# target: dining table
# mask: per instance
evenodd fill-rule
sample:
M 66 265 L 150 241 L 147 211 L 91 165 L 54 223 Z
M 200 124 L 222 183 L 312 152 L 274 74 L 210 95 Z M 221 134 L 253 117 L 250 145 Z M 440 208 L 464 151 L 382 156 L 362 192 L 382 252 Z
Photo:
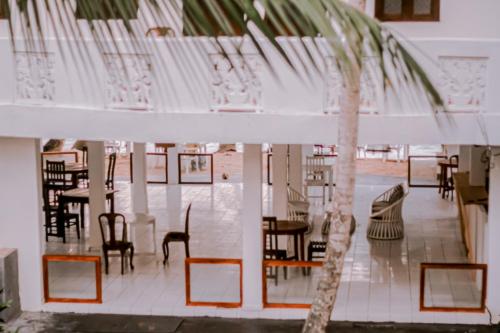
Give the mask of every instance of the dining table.
M 264 224 L 263 227 L 264 240 L 268 234 L 281 236 L 279 235 L 291 236 L 293 237 L 294 249 L 294 254 L 293 259 L 301 261 L 305 260 L 304 243 L 304 236 L 310 226 L 307 223 L 299 221 L 281 220 L 276 220 L 277 226 L 275 230 L 270 230 L 268 225 Z
M 61 193 L 58 197 L 58 210 L 57 227 L 57 231 L 58 237 L 62 237 L 65 231 L 64 228 L 64 217 L 65 208 L 68 204 L 73 203 L 80 204 L 80 227 L 84 229 L 85 213 L 85 204 L 89 204 L 90 192 L 88 188 L 76 188 L 74 189 L 68 190 Z M 105 199 L 110 201 L 110 212 L 114 214 L 114 194 L 119 191 L 111 189 L 105 189 Z

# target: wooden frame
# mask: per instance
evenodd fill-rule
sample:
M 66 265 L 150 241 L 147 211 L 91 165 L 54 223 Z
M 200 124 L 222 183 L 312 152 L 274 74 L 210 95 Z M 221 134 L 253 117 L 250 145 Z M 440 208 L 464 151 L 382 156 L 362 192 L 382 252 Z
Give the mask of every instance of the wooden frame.
M 421 263 L 420 268 L 420 292 L 419 296 L 420 304 L 420 312 L 468 312 L 483 313 L 486 308 L 487 282 L 487 264 L 471 264 L 449 263 Z M 480 306 L 476 308 L 470 307 L 449 307 L 429 306 L 425 306 L 425 290 L 426 270 L 437 269 L 468 270 L 481 270 L 482 274 L 482 285 Z
M 414 159 L 428 159 L 432 158 L 439 159 L 447 160 L 447 156 L 441 155 L 423 155 L 419 156 L 415 155 L 412 155 L 408 156 L 408 168 L 407 179 L 408 185 L 411 189 L 411 187 L 420 188 L 438 188 L 440 187 L 439 183 L 435 185 L 419 184 L 412 184 L 411 179 L 411 160 Z
M 147 152 L 145 157 L 150 156 L 164 156 L 165 158 L 165 181 L 153 181 L 147 180 L 147 184 L 168 184 L 168 154 L 163 152 Z M 130 182 L 133 183 L 133 152 L 131 152 L 129 157 L 130 173 Z M 147 166 L 146 164 L 146 168 L 147 170 Z
M 79 161 L 78 152 L 76 151 L 52 151 L 48 152 L 42 152 L 41 154 L 42 158 L 42 162 L 44 162 L 44 158 L 48 156 L 70 155 L 73 155 L 74 159 L 74 163 L 78 163 Z
M 102 285 L 101 262 L 101 256 L 90 256 L 68 255 L 45 255 L 42 257 L 43 265 L 43 274 L 44 294 L 45 302 L 50 303 L 54 302 L 59 303 L 87 303 L 102 304 Z M 58 298 L 50 297 L 49 292 L 49 274 L 48 263 L 50 262 L 91 262 L 95 263 L 96 283 L 96 298 L 92 299 L 64 298 Z
M 212 258 L 185 258 L 185 275 L 186 297 L 186 306 L 213 306 L 221 308 L 240 308 L 242 304 L 243 300 L 243 264 L 242 259 L 234 259 Z M 190 264 L 200 264 L 223 265 L 235 265 L 239 266 L 240 276 L 239 282 L 240 292 L 240 298 L 239 302 L 220 302 L 198 301 L 192 301 L 191 298 Z
M 208 184 L 210 185 L 214 183 L 214 161 L 213 154 L 203 153 L 179 153 L 178 156 L 178 166 L 179 184 Z M 182 179 L 182 168 L 181 164 L 183 155 L 184 156 L 203 156 L 210 157 L 210 181 L 206 182 L 202 182 L 184 181 Z
M 262 285 L 263 291 L 262 295 L 263 299 L 263 308 L 286 308 L 305 309 L 309 309 L 311 306 L 311 304 L 299 303 L 272 303 L 268 302 L 267 295 L 267 279 L 266 268 L 271 267 L 300 267 L 305 268 L 320 267 L 324 266 L 322 261 L 300 261 L 278 260 L 263 260 L 262 279 Z
M 440 21 L 440 0 L 431 0 L 431 13 L 427 15 L 418 15 L 414 14 L 414 0 L 402 0 L 402 9 L 400 15 L 389 15 L 385 14 L 384 10 L 385 0 L 376 0 L 375 7 L 375 17 L 381 21 L 401 21 L 406 22 L 410 21 L 421 22 L 436 22 Z

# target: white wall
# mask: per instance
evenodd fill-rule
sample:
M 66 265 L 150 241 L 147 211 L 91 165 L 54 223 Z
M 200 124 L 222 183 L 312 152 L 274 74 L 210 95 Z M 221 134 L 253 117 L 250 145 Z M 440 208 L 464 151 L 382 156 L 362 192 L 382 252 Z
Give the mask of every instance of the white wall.
M 40 148 L 39 140 L 27 139 L 0 138 L 0 247 L 17 249 L 19 261 L 19 279 L 21 306 L 23 311 L 40 311 L 43 300 L 42 267 L 42 247 L 44 242 L 42 234 L 43 226 L 42 210 Z

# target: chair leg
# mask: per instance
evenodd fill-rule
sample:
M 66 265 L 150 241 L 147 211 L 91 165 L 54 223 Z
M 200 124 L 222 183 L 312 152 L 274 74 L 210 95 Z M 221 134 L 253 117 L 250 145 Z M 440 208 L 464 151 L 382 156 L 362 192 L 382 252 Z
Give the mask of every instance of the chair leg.
M 103 249 L 105 265 L 105 273 L 106 275 L 109 274 L 109 265 L 108 252 L 104 249 Z
M 79 223 L 80 225 L 79 218 L 77 215 L 76 220 L 76 226 L 77 236 L 79 240 L 80 238 L 80 230 Z
M 124 251 L 120 251 L 121 261 L 121 273 L 123 276 L 124 272 L 124 253 L 125 255 Z
M 133 262 L 134 250 L 134 246 L 132 245 L 130 249 L 130 266 L 131 270 L 134 270 Z
M 162 248 L 164 256 L 163 266 L 164 265 L 165 265 L 168 259 L 167 249 L 168 244 L 165 239 L 162 244 Z
M 184 241 L 185 248 L 186 258 L 189 258 L 190 257 L 189 248 L 189 243 L 188 241 Z

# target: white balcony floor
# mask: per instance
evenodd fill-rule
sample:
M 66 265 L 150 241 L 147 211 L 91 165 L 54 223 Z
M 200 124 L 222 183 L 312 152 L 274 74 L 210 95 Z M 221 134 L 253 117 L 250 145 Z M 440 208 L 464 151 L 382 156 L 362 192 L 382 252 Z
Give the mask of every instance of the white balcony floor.
M 369 207 L 373 199 L 399 179 L 387 177 L 361 176 L 356 189 L 355 206 L 357 229 L 346 257 L 341 283 L 333 315 L 333 320 L 457 323 L 488 323 L 488 314 L 446 313 L 419 313 L 420 262 L 467 262 L 461 239 L 457 211 L 454 203 L 441 199 L 436 189 L 412 189 L 404 204 L 405 238 L 399 241 L 371 242 L 366 238 Z M 44 306 L 45 311 L 146 314 L 192 316 L 202 315 L 236 317 L 305 318 L 307 310 L 269 309 L 258 311 L 247 311 L 243 309 L 221 309 L 185 306 L 184 248 L 182 243 L 172 243 L 169 263 L 164 267 L 162 263 L 161 242 L 166 231 L 184 229 L 183 213 L 189 203 L 193 203 L 190 224 L 190 249 L 192 257 L 241 258 L 241 216 L 242 184 L 219 184 L 212 185 L 186 185 L 180 186 L 148 185 L 150 213 L 156 216 L 157 228 L 155 239 L 158 250 L 157 256 L 139 255 L 134 256 L 135 271 L 126 270 L 125 275 L 121 276 L 119 258 L 111 258 L 109 275 L 103 274 L 103 304 L 65 304 L 49 303 Z M 238 273 L 235 267 L 224 267 L 220 269 L 193 266 L 191 279 L 192 298 L 196 300 L 235 301 L 238 297 Z M 426 291 L 426 296 L 431 302 L 453 306 L 475 305 L 478 300 L 475 283 L 464 274 L 452 280 L 437 274 L 431 277 L 431 289 Z M 278 287 L 269 279 L 269 300 L 273 302 L 306 302 L 311 299 L 314 288 L 314 274 L 305 278 L 298 269 L 289 268 L 287 281 L 280 275 Z M 54 292 L 66 290 L 72 286 L 85 296 L 95 294 L 90 276 L 70 274 L 61 265 L 53 270 Z M 47 244 L 46 253 L 69 254 L 88 254 L 84 240 L 79 242 L 72 227 L 67 245 L 52 237 Z M 130 212 L 130 184 L 118 181 L 116 212 Z M 136 253 L 152 249 L 151 229 L 137 230 Z M 320 229 L 324 209 L 317 204 L 312 207 L 314 214 L 314 232 L 305 239 L 321 240 Z M 264 215 L 269 215 L 271 204 L 271 188 L 264 184 Z

